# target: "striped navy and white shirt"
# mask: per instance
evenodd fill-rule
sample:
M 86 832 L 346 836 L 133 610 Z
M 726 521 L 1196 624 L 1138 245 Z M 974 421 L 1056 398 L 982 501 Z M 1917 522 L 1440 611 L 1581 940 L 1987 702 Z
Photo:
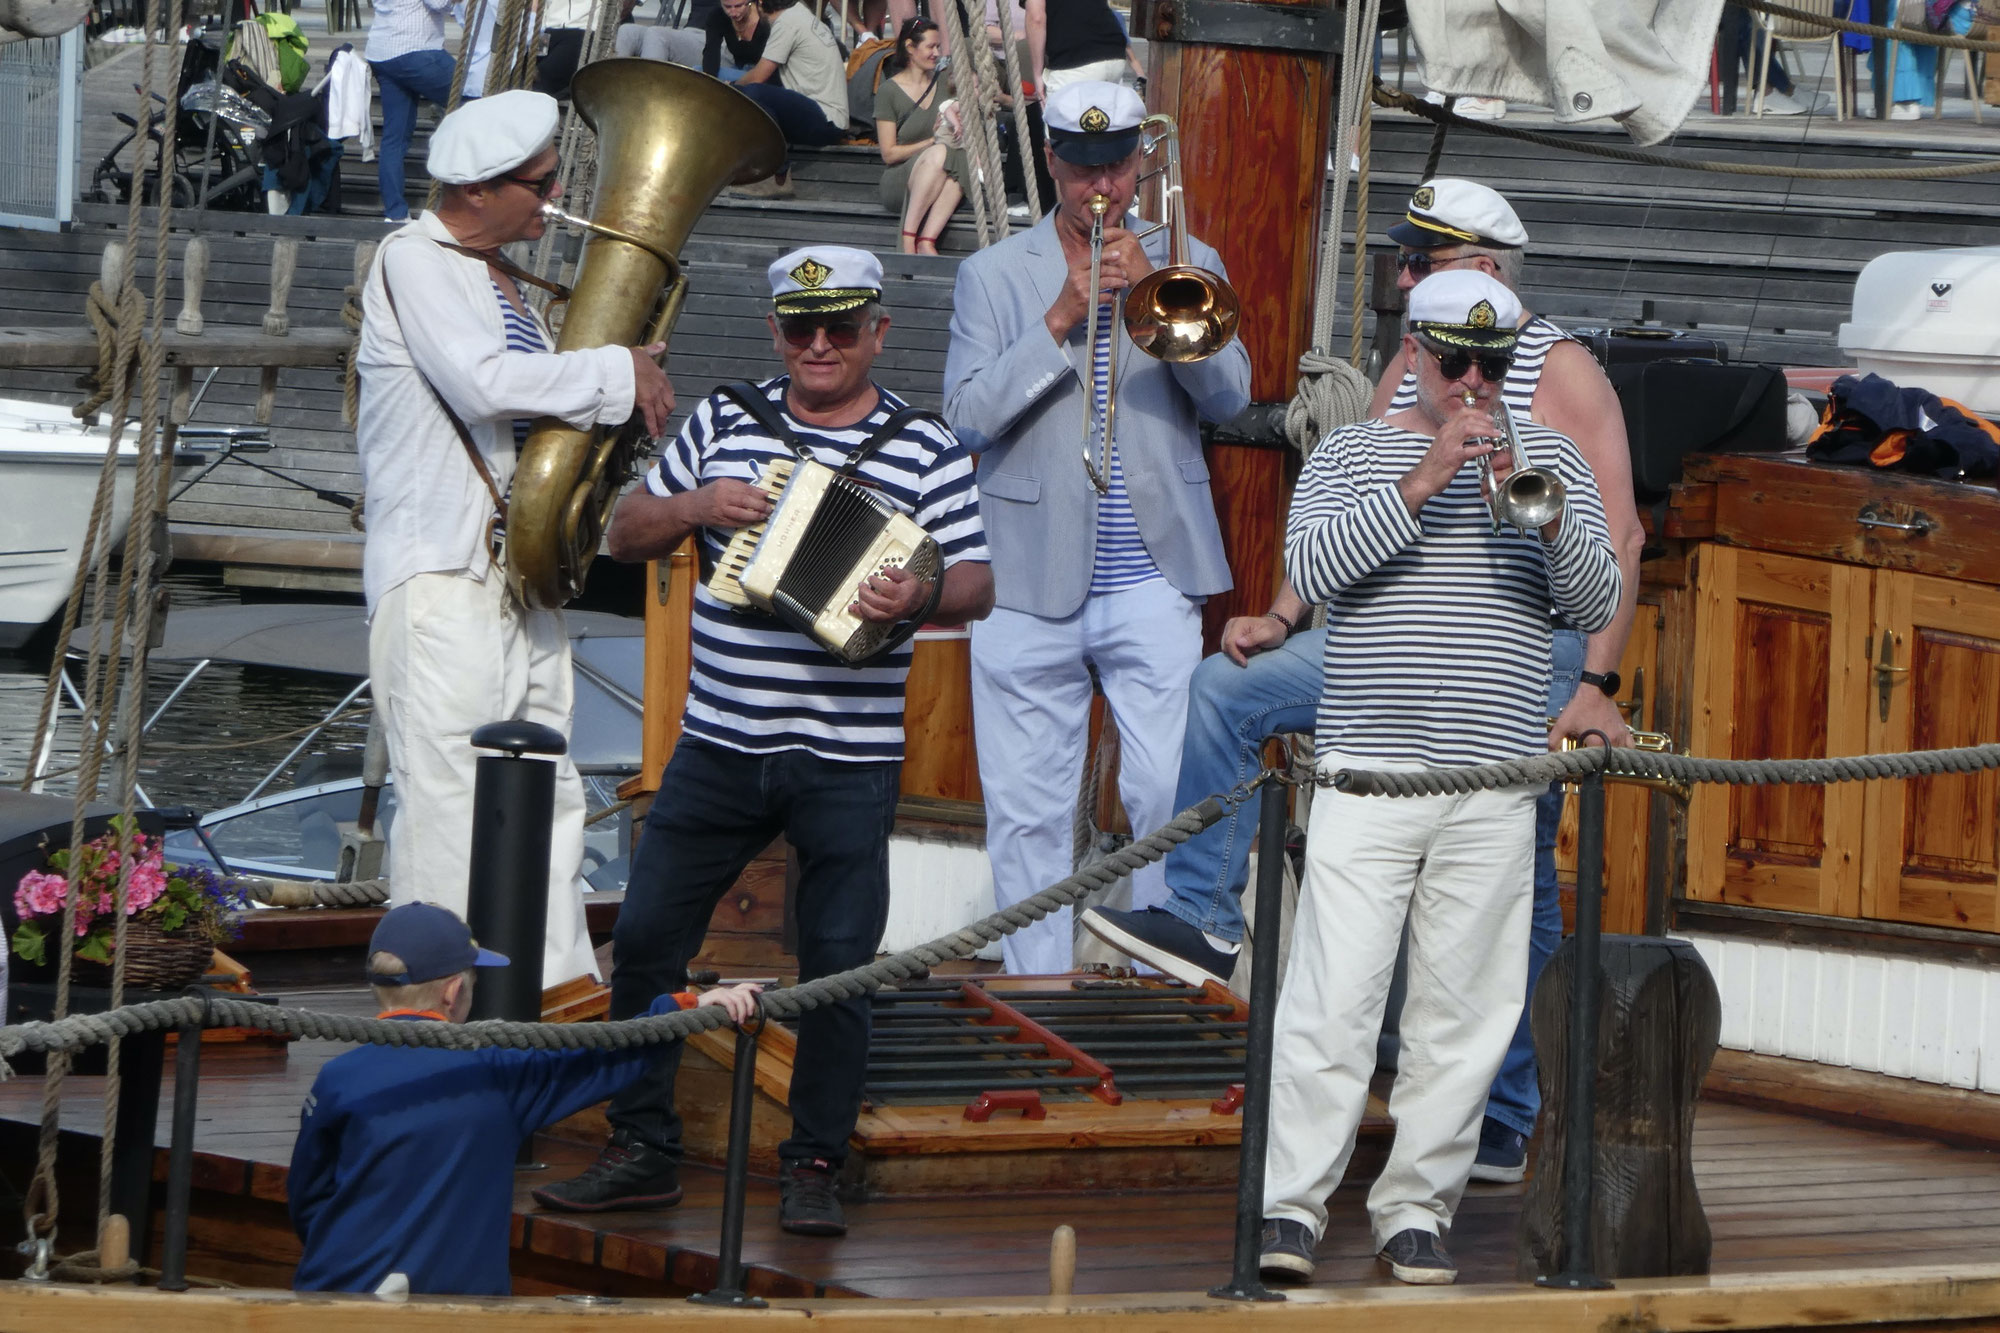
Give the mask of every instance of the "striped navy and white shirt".
M 1127 490 L 1116 440 L 1109 450 L 1107 492 L 1098 497 L 1096 531 L 1090 594 L 1096 595 L 1126 590 L 1163 577 L 1146 549 Z M 1109 407 L 1111 362 L 1119 331 L 1115 304 L 1101 301 L 1098 338 L 1092 350 L 1092 388 L 1096 414 L 1093 420 L 1100 428 Z
M 491 286 L 501 309 L 504 334 L 508 351 L 519 353 L 545 353 L 550 350 L 542 331 L 532 315 L 525 313 L 510 300 L 495 280 Z M 517 451 L 524 445 L 530 432 L 531 418 L 516 418 L 513 423 L 513 436 Z
M 1295 493 L 1286 539 L 1287 565 L 1294 588 L 1308 602 L 1327 602 L 1325 679 L 1315 730 L 1318 746 L 1341 753 L 1441 765 L 1492 762 L 1545 749 L 1551 606 L 1590 633 L 1609 624 L 1618 603 L 1622 580 L 1607 537 L 1602 506 L 1589 468 L 1571 439 L 1522 419 L 1516 424 L 1530 463 L 1555 469 L 1568 489 L 1568 506 L 1555 541 L 1547 545 L 1512 528 L 1495 537 L 1475 467 L 1467 466 L 1413 518 L 1396 484 L 1424 456 L 1431 439 L 1375 418 L 1335 431 L 1310 457 Z
M 913 650 L 907 644 L 878 663 L 851 669 L 804 635 L 767 616 L 737 612 L 710 595 L 705 583 L 734 532 L 703 527 L 698 534 L 700 570 L 693 615 L 692 674 L 683 727 L 688 734 L 740 751 L 762 754 L 800 748 L 829 759 L 862 762 L 896 761 L 903 757 L 904 686 Z M 971 457 L 941 420 L 911 420 L 860 467 L 857 475 L 938 540 L 946 567 L 962 561 L 988 562 Z M 646 477 L 654 495 L 679 494 L 724 477 L 754 483 L 765 462 L 794 456 L 730 399 L 715 394 L 698 405 Z M 835 468 L 904 402 L 882 389 L 879 404 L 865 420 L 837 430 L 803 424 L 784 409 L 788 376 L 758 385 L 815 460 Z

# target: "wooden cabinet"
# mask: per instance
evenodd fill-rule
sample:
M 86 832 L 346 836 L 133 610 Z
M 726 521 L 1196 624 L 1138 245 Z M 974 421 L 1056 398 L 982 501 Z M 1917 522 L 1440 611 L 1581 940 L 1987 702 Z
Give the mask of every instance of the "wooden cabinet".
M 1685 689 L 1669 711 L 1686 724 L 1688 753 L 1731 758 L 1819 757 L 1953 747 L 2000 741 L 2000 586 L 2000 562 L 1982 558 L 2000 527 L 2000 501 L 1991 490 L 1776 459 L 1702 460 L 1676 502 L 1685 548 L 1686 624 L 1663 645 L 1663 655 L 1684 657 Z M 1683 895 L 1695 902 L 1986 932 L 2000 932 L 2000 775 L 1987 774 L 1830 785 L 1698 786 L 1686 812 Z

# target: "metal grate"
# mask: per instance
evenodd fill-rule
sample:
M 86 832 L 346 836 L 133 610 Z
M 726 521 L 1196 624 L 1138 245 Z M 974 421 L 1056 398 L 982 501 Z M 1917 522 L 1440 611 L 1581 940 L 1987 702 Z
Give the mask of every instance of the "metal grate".
M 0 45 L 0 154 L 0 224 L 56 231 L 73 217 L 79 159 L 82 29 L 76 28 L 60 37 L 26 40 Z

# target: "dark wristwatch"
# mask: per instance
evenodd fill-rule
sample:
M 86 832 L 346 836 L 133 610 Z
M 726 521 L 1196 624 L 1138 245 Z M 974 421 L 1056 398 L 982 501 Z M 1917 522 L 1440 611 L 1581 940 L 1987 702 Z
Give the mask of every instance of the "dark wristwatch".
M 1622 686 L 1622 678 L 1616 670 L 1601 674 L 1583 670 L 1579 674 L 1580 683 L 1596 686 L 1605 696 L 1615 698 Z

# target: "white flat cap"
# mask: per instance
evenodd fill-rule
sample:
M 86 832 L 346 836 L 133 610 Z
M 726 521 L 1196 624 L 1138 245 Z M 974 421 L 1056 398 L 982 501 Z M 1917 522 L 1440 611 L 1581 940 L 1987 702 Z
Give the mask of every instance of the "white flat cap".
M 493 179 L 516 169 L 552 145 L 559 123 L 559 106 L 552 96 L 527 90 L 512 90 L 465 102 L 442 119 L 430 140 L 427 159 L 429 175 L 445 184 L 465 184 Z
M 1418 250 L 1460 244 L 1519 249 L 1527 244 L 1529 238 L 1515 210 L 1500 193 L 1478 182 L 1454 178 L 1435 178 L 1420 185 L 1411 198 L 1404 221 L 1387 229 L 1391 240 Z
M 1516 294 L 1495 279 L 1474 269 L 1456 269 L 1436 272 L 1416 285 L 1408 295 L 1407 316 L 1411 331 L 1432 342 L 1455 347 L 1504 350 L 1515 344 L 1522 308 Z
M 853 310 L 880 299 L 883 274 L 881 262 L 871 252 L 843 246 L 812 246 L 792 251 L 773 262 L 767 269 L 775 310 L 780 314 L 828 314 Z

